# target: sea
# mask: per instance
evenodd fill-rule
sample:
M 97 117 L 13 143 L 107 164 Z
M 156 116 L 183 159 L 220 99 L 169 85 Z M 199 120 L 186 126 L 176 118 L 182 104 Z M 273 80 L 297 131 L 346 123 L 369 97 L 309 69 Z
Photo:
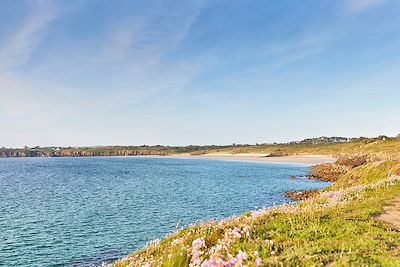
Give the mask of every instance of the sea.
M 170 233 L 193 224 L 213 219 L 221 220 L 251 211 L 275 206 L 291 202 L 282 195 L 287 191 L 298 190 L 320 189 L 331 185 L 325 182 L 308 180 L 309 166 L 300 164 L 273 164 L 250 162 L 197 159 L 180 159 L 156 157 L 89 157 L 85 158 L 0 158 L 0 266 L 98 266 L 104 263 L 110 263 L 144 247 L 150 241 L 162 238 Z

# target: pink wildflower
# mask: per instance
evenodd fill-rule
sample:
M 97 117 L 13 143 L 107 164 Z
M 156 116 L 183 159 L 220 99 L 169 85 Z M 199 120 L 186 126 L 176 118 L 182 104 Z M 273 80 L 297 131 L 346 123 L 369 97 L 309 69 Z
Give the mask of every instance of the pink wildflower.
M 248 259 L 247 258 L 247 254 L 244 252 L 239 252 L 237 256 L 236 256 L 238 263 L 242 264 L 244 260 Z

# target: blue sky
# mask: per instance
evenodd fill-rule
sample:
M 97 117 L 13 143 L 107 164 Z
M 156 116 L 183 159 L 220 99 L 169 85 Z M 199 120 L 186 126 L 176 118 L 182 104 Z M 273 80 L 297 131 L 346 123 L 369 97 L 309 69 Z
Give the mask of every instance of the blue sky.
M 380 134 L 397 135 L 400 131 L 400 2 L 386 0 L 326 0 L 304 1 L 297 0 L 263 1 L 212 0 L 208 1 L 138 1 L 2 0 L 0 6 L 0 146 L 15 147 L 41 145 L 85 145 L 168 144 L 172 145 L 282 142 L 317 136 L 372 136 Z

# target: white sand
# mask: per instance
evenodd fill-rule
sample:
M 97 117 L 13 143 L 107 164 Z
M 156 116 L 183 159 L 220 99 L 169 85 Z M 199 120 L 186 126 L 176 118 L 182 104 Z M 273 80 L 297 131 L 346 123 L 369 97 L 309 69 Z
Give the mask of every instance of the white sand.
M 179 154 L 175 154 L 164 157 L 171 158 L 198 159 L 226 160 L 233 160 L 253 162 L 271 163 L 282 164 L 301 164 L 314 165 L 324 163 L 333 163 L 337 159 L 329 156 L 321 155 L 315 155 L 293 156 L 271 157 L 267 157 L 266 158 L 267 154 L 237 154 L 215 153 L 208 154 L 201 155 Z

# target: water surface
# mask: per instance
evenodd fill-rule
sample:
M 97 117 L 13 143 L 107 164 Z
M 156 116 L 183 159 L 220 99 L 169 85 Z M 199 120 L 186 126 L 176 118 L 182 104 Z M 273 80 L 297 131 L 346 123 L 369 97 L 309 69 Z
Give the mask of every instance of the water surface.
M 294 180 L 290 176 L 304 176 L 309 172 L 306 166 L 186 159 L 118 157 L 100 158 L 26 158 L 0 159 L 0 266 L 93 266 L 105 262 L 110 262 L 144 246 L 148 241 L 162 237 L 174 230 L 178 222 L 184 227 L 198 220 L 219 219 L 241 214 L 246 211 L 277 205 L 288 201 L 281 196 L 287 190 L 301 190 L 326 187 L 326 183 L 304 179 Z

